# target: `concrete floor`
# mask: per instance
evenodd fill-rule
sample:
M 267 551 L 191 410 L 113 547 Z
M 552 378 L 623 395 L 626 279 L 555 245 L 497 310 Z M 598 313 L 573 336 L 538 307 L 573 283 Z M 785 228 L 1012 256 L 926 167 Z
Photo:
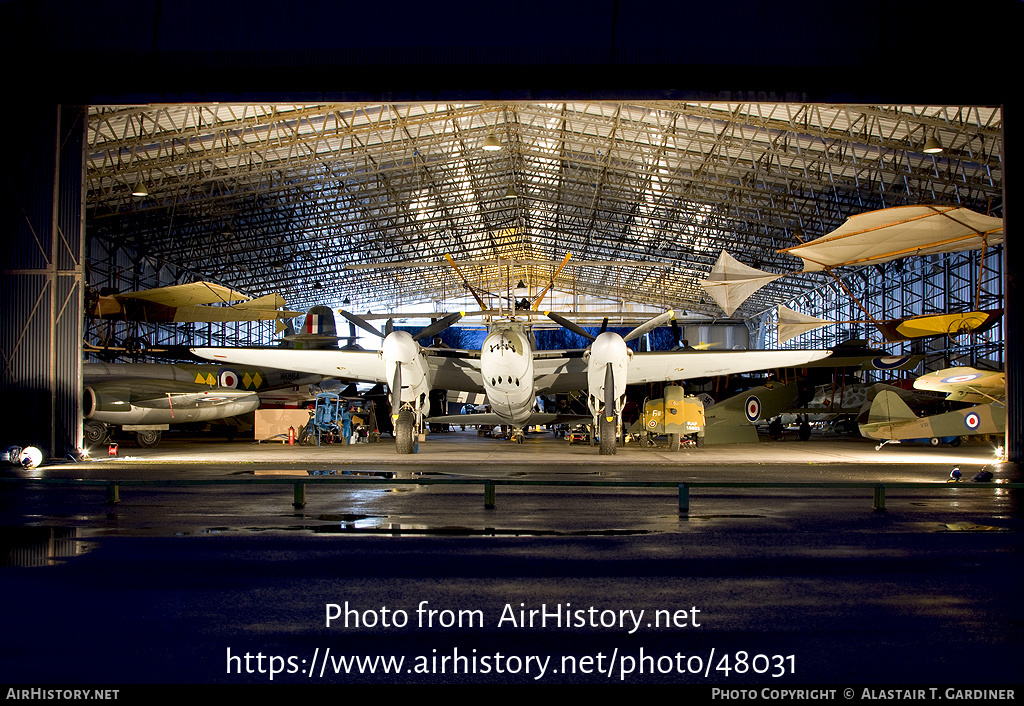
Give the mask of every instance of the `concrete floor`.
M 669 452 L 665 447 L 643 448 L 635 444 L 622 446 L 614 456 L 601 456 L 596 448 L 581 444 L 572 445 L 547 433 L 530 433 L 523 444 L 478 435 L 472 430 L 427 435 L 418 446 L 418 454 L 400 456 L 394 452 L 394 441 L 385 435 L 379 444 L 325 445 L 320 447 L 290 446 L 286 444 L 244 442 L 222 443 L 198 437 L 170 436 L 157 448 L 143 449 L 124 443 L 118 447 L 118 458 L 122 461 L 156 461 L 205 462 L 209 461 L 353 464 L 383 464 L 405 466 L 433 463 L 456 466 L 485 464 L 489 471 L 499 471 L 504 464 L 526 465 L 599 466 L 638 464 L 655 467 L 693 465 L 703 466 L 760 463 L 774 465 L 812 464 L 868 464 L 882 466 L 909 464 L 955 464 L 984 465 L 993 462 L 994 446 L 989 442 L 973 441 L 956 448 L 945 446 L 934 448 L 922 444 L 888 445 L 876 452 L 875 442 L 857 437 L 813 437 L 809 442 L 800 442 L 793 437 L 781 442 L 764 441 L 754 444 L 729 444 Z M 97 461 L 108 461 L 108 447 L 104 445 L 89 451 Z
M 992 485 L 944 483 L 953 464 L 968 478 L 991 462 L 992 448 L 982 443 L 947 449 L 891 445 L 876 453 L 871 442 L 849 439 L 772 442 L 680 451 L 626 448 L 613 457 L 540 435 L 520 446 L 461 433 L 430 436 L 413 456 L 398 457 L 392 443 L 318 448 L 176 439 L 151 450 L 119 448 L 120 457 L 6 473 L 6 477 L 175 480 L 309 478 L 308 471 L 393 472 L 399 478 L 693 481 L 925 481 L 929 489 L 889 491 L 886 512 L 872 512 L 870 489 L 693 489 L 690 514 L 680 516 L 674 489 L 498 488 L 494 509 L 485 509 L 480 486 L 308 485 L 306 506 L 293 508 L 291 486 L 122 487 L 120 504 L 107 506 L 105 490 L 0 483 L 0 520 L 9 556 L 38 566 L 0 568 L 10 612 L 0 653 L 4 681 L 23 684 L 246 683 L 662 683 L 733 686 L 808 683 L 845 687 L 869 684 L 1013 684 L 1021 657 L 1022 515 L 1017 493 Z M 518 610 L 585 610 L 583 624 L 522 625 Z M 405 660 L 399 672 L 345 669 L 332 657 L 393 657 Z M 330 606 L 347 604 L 354 623 L 325 622 Z M 483 618 L 483 624 L 443 625 L 458 616 Z M 646 611 L 635 630 L 614 622 Z M 403 610 L 410 621 L 403 627 L 382 624 Z M 433 623 L 420 622 L 419 607 L 437 610 Z M 659 625 L 653 615 L 674 616 L 672 626 Z

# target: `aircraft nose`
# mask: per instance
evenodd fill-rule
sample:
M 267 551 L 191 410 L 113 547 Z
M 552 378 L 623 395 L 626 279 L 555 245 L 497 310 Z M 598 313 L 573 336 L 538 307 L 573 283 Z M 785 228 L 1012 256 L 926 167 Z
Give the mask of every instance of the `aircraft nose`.
M 394 331 L 383 340 L 382 349 L 385 357 L 390 360 L 400 361 L 404 363 L 410 362 L 416 357 L 418 346 L 409 333 L 404 331 Z

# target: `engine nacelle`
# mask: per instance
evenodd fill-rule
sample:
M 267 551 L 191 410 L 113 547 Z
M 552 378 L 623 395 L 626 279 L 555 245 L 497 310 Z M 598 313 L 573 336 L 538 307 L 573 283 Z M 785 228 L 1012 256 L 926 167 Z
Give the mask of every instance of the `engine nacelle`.
M 395 330 L 384 339 L 381 350 L 381 355 L 384 361 L 387 378 L 389 382 L 394 380 L 396 366 L 401 366 L 400 375 L 400 391 L 398 396 L 401 403 L 422 404 L 423 414 L 429 414 L 429 393 L 431 386 L 429 367 L 419 345 L 408 332 Z M 395 403 L 394 396 L 396 391 L 392 390 L 392 407 L 395 415 L 401 405 Z

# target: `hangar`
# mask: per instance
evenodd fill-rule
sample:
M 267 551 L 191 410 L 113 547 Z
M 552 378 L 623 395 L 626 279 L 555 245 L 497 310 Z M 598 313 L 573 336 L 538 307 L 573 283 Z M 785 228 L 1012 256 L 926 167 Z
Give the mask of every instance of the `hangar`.
M 1005 307 L 1000 324 L 980 334 L 895 343 L 887 350 L 925 354 L 919 373 L 954 363 L 1007 370 L 1009 401 L 1021 399 L 1013 239 L 989 248 L 903 260 L 774 279 L 727 315 L 699 286 L 723 251 L 772 277 L 800 269 L 786 249 L 821 238 L 857 214 L 924 203 L 958 206 L 1011 223 L 1006 166 L 1019 119 L 1009 82 L 1021 3 L 986 2 L 964 6 L 879 0 L 830 5 L 808 0 L 766 3 L 550 2 L 476 6 L 326 3 L 311 6 L 45 1 L 0 3 L 8 102 L 0 120 L 5 143 L 0 191 L 3 443 L 35 443 L 55 457 L 81 447 L 83 343 L 102 342 L 85 317 L 91 294 L 206 280 L 250 296 L 279 292 L 296 311 L 316 304 L 385 314 L 410 305 L 430 312 L 466 300 L 465 285 L 446 267 L 344 268 L 458 258 L 482 290 L 535 292 L 552 280 L 567 306 L 588 298 L 626 318 L 669 307 L 773 349 L 778 307 L 837 322 L 789 342 L 792 347 L 829 345 L 844 337 L 877 338 L 871 318 Z M 2 524 L 31 534 L 32 557 L 74 559 L 38 570 L 3 567 L 10 612 L 8 672 L 29 683 L 268 681 L 248 668 L 249 654 L 308 656 L 326 645 L 448 660 L 543 641 L 562 669 L 613 653 L 719 656 L 709 682 L 747 683 L 727 655 L 756 670 L 770 656 L 799 664 L 780 683 L 1006 682 L 1018 648 L 1019 532 L 1019 504 L 1014 491 L 976 483 L 947 486 L 936 462 L 917 462 L 916 477 L 933 487 L 908 492 L 887 514 L 843 489 L 803 494 L 761 488 L 695 499 L 693 514 L 682 518 L 675 499 L 641 493 L 502 492 L 496 508 L 482 507 L 475 493 L 316 491 L 300 510 L 291 491 L 245 491 L 229 460 L 211 470 L 170 470 L 176 477 L 225 476 L 223 490 L 134 489 L 113 509 L 81 477 L 150 481 L 152 468 L 93 463 L 7 472 Z M 700 609 L 707 632 L 591 632 L 323 634 L 323 606 L 343 600 L 360 609 L 479 609 L 496 618 L 504 608 Z M 273 324 L 164 324 L 112 331 L 150 346 L 263 344 L 277 336 Z M 746 483 L 764 471 L 748 458 L 704 473 Z M 1018 410 L 1009 403 L 1008 458 L 1018 463 L 1022 452 Z M 692 471 L 674 462 L 664 475 L 679 480 L 679 508 Z M 789 444 L 763 445 L 795 477 Z M 478 676 L 433 672 L 404 679 L 448 683 Z M 580 260 L 658 262 L 658 268 L 580 265 Z M 674 671 L 619 681 L 690 681 Z M 891 482 L 903 469 L 873 469 L 870 482 Z M 513 461 L 494 473 L 513 477 L 524 469 Z M 820 467 L 808 464 L 801 478 L 819 481 Z M 1010 660 L 963 659 L 995 651 Z M 480 536 L 450 536 L 454 524 Z M 313 668 L 289 679 L 311 683 Z M 574 264 L 551 276 L 567 253 Z M 67 658 L 53 661 L 55 639 Z
M 299 312 L 319 303 L 358 312 L 451 311 L 470 302 L 464 277 L 443 265 L 445 255 L 469 264 L 473 287 L 508 297 L 522 285 L 531 296 L 551 285 L 561 305 L 617 313 L 622 324 L 637 323 L 638 313 L 673 308 L 691 322 L 746 327 L 752 347 L 775 347 L 778 305 L 837 322 L 785 344 L 790 347 L 826 347 L 846 338 L 878 339 L 874 320 L 1001 308 L 1006 294 L 1003 246 L 797 275 L 801 264 L 784 250 L 834 231 L 850 216 L 891 207 L 937 203 L 1004 219 L 1004 111 L 984 90 L 951 90 L 966 101 L 893 101 L 895 81 L 876 88 L 854 78 L 856 101 L 837 101 L 824 66 L 816 65 L 804 93 L 705 91 L 500 89 L 445 100 L 446 90 L 397 91 L 328 91 L 341 102 L 256 99 L 308 97 L 304 90 L 224 93 L 195 66 L 185 72 L 207 100 L 167 100 L 186 95 L 159 50 L 157 90 L 134 92 L 127 87 L 141 77 L 131 70 L 107 89 L 62 85 L 66 94 L 87 96 L 90 106 L 43 109 L 36 139 L 24 141 L 4 210 L 9 231 L 18 235 L 5 270 L 4 389 L 26 401 L 32 421 L 7 424 L 8 444 L 32 440 L 56 457 L 80 448 L 80 344 L 132 340 L 149 347 L 173 344 L 256 345 L 275 339 L 274 324 L 128 324 L 102 331 L 83 324 L 87 300 L 102 290 L 123 292 L 199 280 L 214 282 L 254 297 L 278 293 Z M 920 373 L 963 364 L 997 369 L 1005 363 L 1009 318 L 980 334 L 890 344 L 886 350 L 927 354 Z M 723 250 L 746 265 L 780 277 L 727 314 L 700 286 Z M 734 75 L 722 68 L 701 82 L 728 82 Z M 930 91 L 908 89 L 909 98 L 931 98 Z M 800 85 L 792 70 L 781 83 Z

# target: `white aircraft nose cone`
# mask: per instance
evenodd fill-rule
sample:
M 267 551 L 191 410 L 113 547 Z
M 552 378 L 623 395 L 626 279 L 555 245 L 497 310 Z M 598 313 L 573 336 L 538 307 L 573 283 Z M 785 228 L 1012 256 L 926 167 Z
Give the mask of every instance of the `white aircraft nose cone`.
M 621 360 L 628 355 L 628 348 L 622 337 L 616 333 L 612 332 L 605 332 L 597 336 L 591 346 L 591 356 L 601 361 L 617 361 Z
M 411 334 L 405 331 L 394 331 L 383 340 L 382 349 L 385 359 L 407 363 L 411 362 L 416 356 L 418 352 L 418 347 Z

